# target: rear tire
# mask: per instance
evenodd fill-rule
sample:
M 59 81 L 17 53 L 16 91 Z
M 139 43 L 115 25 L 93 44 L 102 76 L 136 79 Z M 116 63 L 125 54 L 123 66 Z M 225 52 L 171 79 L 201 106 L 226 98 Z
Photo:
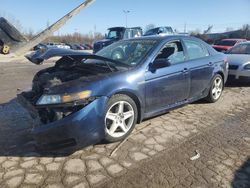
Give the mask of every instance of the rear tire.
M 107 105 L 107 107 L 104 119 L 105 123 L 105 136 L 104 140 L 107 142 L 115 142 L 123 140 L 132 132 L 134 128 L 137 121 L 138 113 L 137 107 L 134 101 L 129 96 L 122 94 L 118 94 L 111 97 Z
M 224 88 L 224 83 L 223 79 L 221 75 L 217 74 L 213 79 L 212 82 L 209 92 L 208 96 L 205 98 L 208 102 L 213 103 L 217 102 L 220 98 L 222 94 L 222 92 Z

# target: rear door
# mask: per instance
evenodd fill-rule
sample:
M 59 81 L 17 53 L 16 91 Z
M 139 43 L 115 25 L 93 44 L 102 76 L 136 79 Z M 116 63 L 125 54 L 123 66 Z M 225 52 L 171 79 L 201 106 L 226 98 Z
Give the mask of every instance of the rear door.
M 197 40 L 188 39 L 184 39 L 183 41 L 185 45 L 187 54 L 189 61 L 188 67 L 190 71 L 190 75 L 191 83 L 189 98 L 195 98 L 201 96 L 203 93 L 208 87 L 210 83 L 212 75 L 213 75 L 213 66 L 214 62 L 211 61 L 211 58 L 209 53 L 207 49 L 204 44 L 203 44 Z

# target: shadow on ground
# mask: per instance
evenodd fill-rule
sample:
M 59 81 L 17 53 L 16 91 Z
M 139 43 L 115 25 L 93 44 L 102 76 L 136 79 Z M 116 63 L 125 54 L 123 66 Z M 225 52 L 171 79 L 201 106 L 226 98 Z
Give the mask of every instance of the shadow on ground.
M 36 145 L 34 140 L 32 137 L 31 132 L 32 126 L 36 124 L 35 120 L 31 118 L 28 112 L 18 103 L 16 98 L 8 102 L 9 103 L 0 104 L 0 156 L 16 156 L 20 157 L 25 156 L 43 156 L 48 157 L 50 156 L 55 157 L 66 156 L 71 154 L 77 150 L 64 150 L 49 152 L 50 151 L 42 152 L 36 149 Z M 250 87 L 250 83 L 231 82 L 226 85 L 226 87 Z M 200 100 L 192 104 L 203 104 L 207 102 L 204 100 Z
M 234 177 L 232 184 L 231 184 L 233 188 L 249 188 L 250 186 L 250 156 L 239 169 L 235 172 Z
M 248 81 L 242 81 L 233 79 L 229 79 L 226 83 L 225 87 L 232 87 L 230 88 L 235 87 L 250 87 L 250 80 Z
M 235 80 L 231 80 L 231 79 L 227 81 L 225 85 L 225 88 L 231 88 L 246 87 L 250 87 L 250 81 L 248 82 L 244 81 L 240 81 L 233 79 Z M 204 99 L 201 99 L 201 100 L 193 102 L 192 104 L 203 104 L 210 103 Z

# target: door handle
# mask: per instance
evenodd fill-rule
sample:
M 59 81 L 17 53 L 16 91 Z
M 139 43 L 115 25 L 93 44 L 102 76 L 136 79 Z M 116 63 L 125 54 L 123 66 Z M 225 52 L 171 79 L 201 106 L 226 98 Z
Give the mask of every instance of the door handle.
M 187 73 L 188 72 L 188 68 L 184 68 L 182 71 L 183 73 Z
M 211 62 L 209 62 L 208 65 L 211 66 L 214 64 Z

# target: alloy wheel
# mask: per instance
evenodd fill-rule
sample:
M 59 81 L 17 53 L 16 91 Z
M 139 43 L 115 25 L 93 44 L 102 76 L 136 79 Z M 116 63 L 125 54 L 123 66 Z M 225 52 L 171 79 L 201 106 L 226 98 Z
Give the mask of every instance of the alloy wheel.
M 223 82 L 221 78 L 219 77 L 217 77 L 214 81 L 212 89 L 212 95 L 214 99 L 215 100 L 219 99 L 222 93 L 223 87 Z
M 115 103 L 114 103 L 108 110 L 105 117 L 105 125 L 106 131 L 110 136 L 114 138 L 118 138 L 124 136 L 131 128 L 134 122 L 135 114 L 134 110 L 132 106 L 132 105 L 125 101 L 119 101 Z

